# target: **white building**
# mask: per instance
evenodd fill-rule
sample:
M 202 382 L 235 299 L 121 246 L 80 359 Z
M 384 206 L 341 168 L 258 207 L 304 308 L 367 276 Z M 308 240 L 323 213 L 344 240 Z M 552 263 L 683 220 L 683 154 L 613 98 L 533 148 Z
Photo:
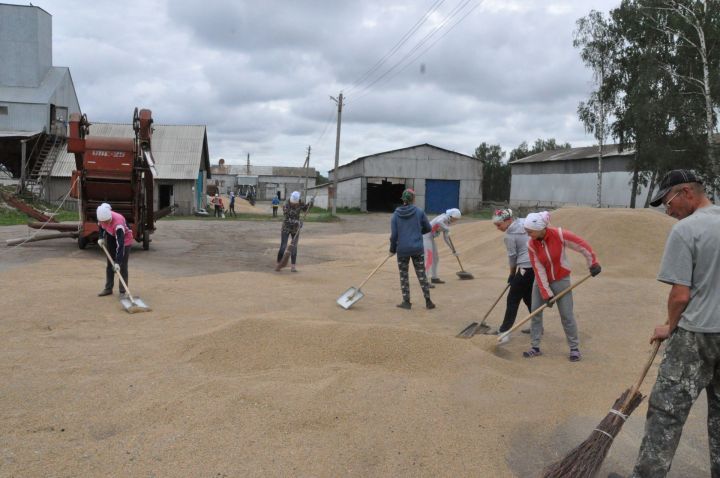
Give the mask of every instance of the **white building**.
M 427 212 L 437 213 L 456 206 L 463 211 L 473 211 L 480 207 L 482 200 L 482 162 L 473 157 L 428 144 L 413 146 L 357 158 L 353 161 L 338 168 L 337 208 L 356 208 L 362 211 L 391 211 L 400 204 L 400 196 L 405 188 L 414 188 L 416 195 L 416 205 Z M 310 196 L 316 195 L 316 206 L 328 208 L 331 204 L 328 198 L 334 171 L 330 171 L 331 184 L 319 186 L 307 194 Z
M 598 146 L 588 147 L 544 151 L 509 163 L 511 167 L 511 185 L 510 204 L 516 206 L 549 207 L 559 207 L 565 205 L 580 205 L 597 206 L 598 156 Z M 634 149 L 619 150 L 618 145 L 605 145 L 602 163 L 602 207 L 629 207 L 632 193 L 632 164 L 635 153 Z M 637 202 L 641 205 L 648 193 L 647 188 L 639 187 Z

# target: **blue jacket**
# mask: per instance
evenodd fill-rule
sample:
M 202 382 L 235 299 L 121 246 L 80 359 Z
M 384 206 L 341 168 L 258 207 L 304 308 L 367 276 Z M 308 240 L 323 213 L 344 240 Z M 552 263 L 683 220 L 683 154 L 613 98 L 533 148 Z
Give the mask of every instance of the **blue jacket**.
M 424 252 L 422 235 L 431 231 L 431 226 L 425 213 L 412 204 L 397 207 L 392 217 L 391 224 L 390 253 L 397 253 L 398 257 L 406 257 L 425 253 Z

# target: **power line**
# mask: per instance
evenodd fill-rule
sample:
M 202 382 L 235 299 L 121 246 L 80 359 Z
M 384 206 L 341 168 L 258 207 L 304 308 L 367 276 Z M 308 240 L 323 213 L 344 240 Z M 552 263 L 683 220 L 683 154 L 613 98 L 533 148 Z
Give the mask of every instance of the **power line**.
M 477 3 L 466 11 L 466 13 L 439 37 L 419 53 L 412 58 L 401 68 L 385 81 L 389 81 L 397 76 L 408 68 L 413 63 L 422 56 L 447 35 L 475 10 L 480 4 Z M 355 99 L 356 101 L 366 96 L 370 93 L 369 88 L 361 91 L 362 94 Z M 372 84 L 375 84 L 383 78 L 379 78 Z
M 349 92 L 358 87 L 364 81 L 368 78 L 375 72 L 407 42 L 410 38 L 427 20 L 445 0 L 436 0 L 425 13 L 400 39 L 393 47 L 364 74 L 352 84 L 347 91 Z
M 461 0 L 447 17 L 436 27 L 428 33 L 408 52 L 397 62 L 391 67 L 378 77 L 359 91 L 360 95 L 356 100 L 367 95 L 361 94 L 367 91 L 384 78 L 391 73 L 421 48 L 436 34 L 451 22 L 472 0 Z M 480 4 L 476 4 L 457 22 L 451 28 L 447 30 L 446 34 L 454 28 L 472 11 Z M 444 36 L 444 34 L 429 46 L 431 47 Z M 416 56 L 413 61 L 423 54 L 427 49 L 420 54 Z

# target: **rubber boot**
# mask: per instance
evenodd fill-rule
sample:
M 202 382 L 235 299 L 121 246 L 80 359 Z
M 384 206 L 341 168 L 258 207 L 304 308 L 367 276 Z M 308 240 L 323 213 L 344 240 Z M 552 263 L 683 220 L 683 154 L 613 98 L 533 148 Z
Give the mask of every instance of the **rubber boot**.
M 436 308 L 436 305 L 430 300 L 432 299 L 426 299 L 426 309 L 428 309 L 428 310 Z
M 408 310 L 412 309 L 411 308 L 411 304 L 409 301 L 403 300 L 404 301 L 400 304 L 397 304 L 397 307 L 400 308 Z

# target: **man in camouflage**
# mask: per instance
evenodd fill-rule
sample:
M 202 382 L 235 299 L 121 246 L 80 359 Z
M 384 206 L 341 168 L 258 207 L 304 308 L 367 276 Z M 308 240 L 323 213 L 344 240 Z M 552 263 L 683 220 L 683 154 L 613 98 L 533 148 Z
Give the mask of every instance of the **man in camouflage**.
M 693 404 L 704 388 L 707 394 L 710 465 L 712 478 L 720 478 L 720 296 L 717 292 L 720 285 L 720 207 L 713 205 L 705 195 L 702 184 L 692 171 L 676 170 L 669 172 L 662 181 L 659 192 L 651 202 L 653 206 L 665 205 L 666 213 L 680 221 L 674 225 L 667 240 L 658 280 L 672 285 L 668 300 L 668 322 L 655 328 L 650 342 L 668 340 L 655 385 L 650 395 L 644 436 L 632 477 L 637 478 L 659 478 L 667 475 L 682 433 L 682 429 Z

